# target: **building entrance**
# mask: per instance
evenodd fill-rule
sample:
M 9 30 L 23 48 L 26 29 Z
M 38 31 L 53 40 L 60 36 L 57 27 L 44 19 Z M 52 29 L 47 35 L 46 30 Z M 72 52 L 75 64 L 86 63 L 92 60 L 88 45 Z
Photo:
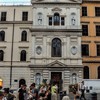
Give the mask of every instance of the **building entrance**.
M 57 83 L 58 87 L 58 92 L 62 90 L 62 72 L 51 72 L 51 84 L 55 83 L 53 82 Z

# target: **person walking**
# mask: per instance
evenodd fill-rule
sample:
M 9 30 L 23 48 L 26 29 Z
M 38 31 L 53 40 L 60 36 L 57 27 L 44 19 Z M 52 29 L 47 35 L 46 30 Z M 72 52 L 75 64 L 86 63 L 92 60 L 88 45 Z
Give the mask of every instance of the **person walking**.
M 27 97 L 26 85 L 27 84 L 23 84 L 19 90 L 18 92 L 19 94 L 18 95 L 18 99 L 21 100 L 26 100 L 27 99 L 26 95 Z
M 82 81 L 81 84 L 80 88 L 81 92 L 80 100 L 82 100 L 83 97 L 84 99 L 85 100 L 86 100 L 85 95 L 84 91 L 85 93 L 85 88 L 84 81 Z
M 38 100 L 38 91 L 35 86 L 35 83 L 32 83 L 30 87 L 31 91 L 32 99 L 34 100 Z
M 4 96 L 4 100 L 14 100 L 15 96 L 14 94 L 10 93 L 10 89 L 8 88 L 4 88 L 4 94 L 3 92 Z
M 0 91 L 0 100 L 4 100 L 4 96 L 2 91 Z
M 57 100 L 57 88 L 55 83 L 54 81 L 52 88 L 51 86 L 51 91 L 52 95 L 51 100 Z

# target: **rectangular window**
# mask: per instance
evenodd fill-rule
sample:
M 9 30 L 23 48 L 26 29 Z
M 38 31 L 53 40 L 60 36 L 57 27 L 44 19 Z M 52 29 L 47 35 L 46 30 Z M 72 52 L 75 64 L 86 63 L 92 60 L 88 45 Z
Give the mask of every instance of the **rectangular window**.
M 87 16 L 87 7 L 82 7 L 82 16 Z
M 100 7 L 95 7 L 95 16 L 100 16 Z
M 7 12 L 1 12 L 1 21 L 6 21 Z
M 97 45 L 97 56 L 100 56 L 100 45 Z
M 96 36 L 100 36 L 100 25 L 96 25 Z
M 89 45 L 87 44 L 82 44 L 81 50 L 82 48 L 81 52 L 82 50 L 82 56 L 89 56 Z
M 88 25 L 82 25 L 82 36 L 88 36 Z
M 28 12 L 22 12 L 22 21 L 28 21 Z
M 65 25 L 65 21 L 64 17 L 61 17 L 61 25 Z
M 52 23 L 52 17 L 49 17 L 49 24 L 51 27 Z

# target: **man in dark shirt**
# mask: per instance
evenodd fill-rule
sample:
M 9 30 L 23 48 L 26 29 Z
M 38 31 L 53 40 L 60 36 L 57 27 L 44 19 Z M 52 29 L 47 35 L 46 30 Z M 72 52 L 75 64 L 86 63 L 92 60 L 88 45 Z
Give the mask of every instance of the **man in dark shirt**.
M 25 100 L 26 90 L 26 85 L 24 85 L 26 84 L 22 85 L 18 92 L 19 94 L 19 100 Z
M 38 100 L 38 91 L 35 87 L 35 83 L 32 83 L 31 86 L 32 92 L 33 100 Z
M 85 93 L 85 87 L 84 82 L 83 80 L 81 83 L 81 93 L 80 100 L 82 100 L 83 97 L 84 99 L 85 100 L 86 100 L 85 95 L 84 91 Z
M 4 88 L 4 95 L 7 100 L 14 100 L 15 96 L 12 94 L 10 92 L 9 88 Z

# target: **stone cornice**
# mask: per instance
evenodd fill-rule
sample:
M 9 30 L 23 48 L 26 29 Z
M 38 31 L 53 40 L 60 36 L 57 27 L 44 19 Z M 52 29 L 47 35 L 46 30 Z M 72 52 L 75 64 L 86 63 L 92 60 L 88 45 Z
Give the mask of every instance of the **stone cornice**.
M 100 24 L 100 22 L 92 22 L 95 24 Z M 100 18 L 99 16 L 98 18 Z
M 43 32 L 39 31 L 41 32 L 32 32 L 32 34 L 30 35 L 35 36 L 41 36 L 39 35 L 43 36 L 41 35 L 52 36 L 67 36 L 65 37 L 72 36 L 77 36 L 81 37 L 83 35 L 79 32 L 74 33 L 76 32 L 61 32 L 63 31 L 59 32 L 60 31 L 56 32 L 52 31 L 53 32 L 45 32 L 41 31 Z
M 99 2 L 100 4 L 100 0 L 83 0 L 83 3 L 98 3 Z
M 32 24 L 34 22 L 32 21 L 0 21 L 0 24 Z
M 15 66 L 17 65 L 11 67 L 15 68 L 29 68 L 29 66 L 19 66 L 21 65 L 17 66 Z M 1 66 L 0 67 L 1 69 L 2 67 L 5 68 L 9 68 L 12 66 L 8 65 L 8 66 L 3 65 Z
M 81 23 L 82 25 L 91 23 L 88 21 L 81 21 Z
M 100 41 L 94 41 L 94 43 L 99 43 L 100 45 Z
M 32 7 L 32 5 L 0 5 L 0 7 Z
M 81 37 L 82 35 L 80 31 L 78 32 L 79 31 L 74 32 L 76 31 L 60 31 L 62 30 L 58 31 L 53 31 L 55 30 L 51 31 L 53 30 L 49 31 L 43 31 L 37 30 L 39 31 L 30 31 L 33 33 L 30 35 L 35 36 L 41 36 L 39 35 L 43 36 L 41 35 L 50 36 L 77 36 Z
M 19 48 L 25 48 L 23 49 L 28 48 L 29 48 L 29 46 L 19 46 Z
M 42 58 L 36 58 L 32 57 L 29 59 L 41 60 L 45 59 L 46 60 L 82 60 L 82 58 L 70 58 L 58 57 L 54 57 Z
M 53 29 L 51 29 L 47 28 L 49 29 L 44 28 L 46 29 L 40 28 L 30 28 L 30 31 L 33 32 L 82 32 L 82 29 L 55 29 L 57 28 Z
M 2 29 L 9 29 L 6 27 L 0 27 L 0 31 Z
M 2 48 L 7 48 L 7 46 L 0 46 L 0 50 Z
M 35 68 L 37 69 L 40 68 L 45 68 L 49 69 L 47 68 L 54 70 L 54 68 L 57 68 L 58 71 L 58 69 L 62 70 L 64 68 L 83 68 L 83 66 L 81 65 L 73 65 L 61 66 L 56 67 L 50 66 L 52 67 L 45 65 L 29 65 L 29 69 L 30 68 L 36 69 Z
M 90 61 L 83 61 L 83 63 L 100 63 L 100 61 L 94 61 L 96 60 L 92 61 L 94 60 Z
M 39 7 L 49 8 L 50 6 L 50 8 L 54 6 L 54 7 L 58 7 L 59 6 L 61 9 L 62 6 L 67 9 L 70 9 L 71 7 L 74 8 L 78 8 L 79 9 L 80 8 L 80 4 L 74 4 L 70 3 L 66 4 L 65 3 L 63 4 L 59 4 L 59 5 L 57 3 L 51 4 L 38 4 L 40 3 L 33 5 L 33 9 L 34 7 L 35 9 Z
M 82 41 L 82 43 L 91 43 L 91 41 Z
M 37 4 L 81 4 L 81 2 L 76 2 L 73 0 L 69 2 L 31 2 L 34 4 L 32 5 Z

